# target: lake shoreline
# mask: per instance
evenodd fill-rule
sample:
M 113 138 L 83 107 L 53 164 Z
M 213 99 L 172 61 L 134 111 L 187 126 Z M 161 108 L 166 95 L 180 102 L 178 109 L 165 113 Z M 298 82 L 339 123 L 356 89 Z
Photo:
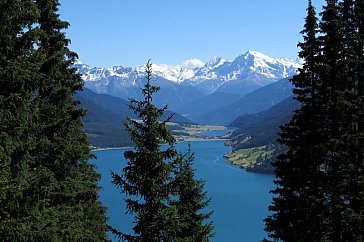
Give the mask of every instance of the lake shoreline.
M 177 140 L 176 143 L 186 142 L 197 141 L 207 142 L 208 141 L 228 141 L 229 139 L 211 138 L 212 139 L 206 138 L 198 138 L 196 139 L 193 138 L 189 139 Z M 123 146 L 119 147 L 95 147 L 90 150 L 93 151 L 99 151 L 116 150 L 132 148 L 135 148 L 132 146 Z
M 205 180 L 205 185 L 204 189 L 212 200 L 207 209 L 214 212 L 211 218 L 214 223 L 216 235 L 210 242 L 227 241 L 241 241 L 241 237 L 246 241 L 257 241 L 267 236 L 264 230 L 264 224 L 263 219 L 270 214 L 267 209 L 272 199 L 272 195 L 268 192 L 274 188 L 273 177 L 259 174 L 250 173 L 232 166 L 224 161 L 223 155 L 230 151 L 231 147 L 225 145 L 225 141 L 219 141 L 200 140 L 200 142 L 191 141 L 195 155 L 193 164 L 196 171 L 196 178 Z M 127 164 L 128 160 L 121 154 L 124 150 L 107 150 L 105 151 L 96 151 L 97 160 L 90 160 L 96 166 L 101 176 L 99 184 L 103 189 L 100 194 L 100 200 L 104 206 L 108 207 L 107 215 L 110 217 L 109 224 L 119 230 L 132 233 L 133 221 L 133 217 L 124 214 L 126 203 L 124 202 L 125 194 L 121 194 L 119 189 L 112 182 L 112 176 L 110 171 L 119 171 Z M 176 144 L 176 149 L 182 152 L 188 152 L 188 142 L 180 142 Z M 115 238 L 111 241 L 117 241 Z

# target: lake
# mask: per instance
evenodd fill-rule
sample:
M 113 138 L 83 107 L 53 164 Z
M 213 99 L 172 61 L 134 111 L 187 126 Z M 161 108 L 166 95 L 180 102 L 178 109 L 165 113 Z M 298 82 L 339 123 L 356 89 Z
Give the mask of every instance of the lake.
M 195 154 L 194 166 L 196 170 L 196 177 L 203 178 L 206 182 L 205 189 L 212 200 L 208 209 L 214 211 L 212 218 L 215 228 L 215 236 L 211 241 L 226 242 L 252 242 L 261 241 L 266 235 L 263 229 L 264 225 L 263 220 L 268 213 L 268 206 L 271 202 L 272 196 L 268 191 L 274 188 L 273 181 L 274 177 L 270 175 L 251 173 L 229 164 L 224 160 L 223 155 L 231 150 L 231 147 L 225 146 L 223 141 L 194 141 L 190 144 Z M 131 232 L 131 226 L 132 217 L 129 215 L 125 215 L 125 204 L 119 190 L 111 183 L 111 178 L 110 171 L 121 173 L 122 168 L 127 164 L 123 156 L 124 149 L 106 150 L 92 151 L 99 158 L 93 162 L 98 166 L 97 170 L 103 175 L 100 184 L 103 188 L 100 194 L 100 199 L 104 205 L 108 207 L 109 224 L 114 227 L 124 232 Z M 188 142 L 182 142 L 177 144 L 177 149 L 183 151 L 187 150 Z
M 196 136 L 201 137 L 207 136 L 208 137 L 220 137 L 233 132 L 237 129 L 225 129 L 223 130 L 211 130 L 203 132 L 201 132 L 197 134 L 196 135 Z

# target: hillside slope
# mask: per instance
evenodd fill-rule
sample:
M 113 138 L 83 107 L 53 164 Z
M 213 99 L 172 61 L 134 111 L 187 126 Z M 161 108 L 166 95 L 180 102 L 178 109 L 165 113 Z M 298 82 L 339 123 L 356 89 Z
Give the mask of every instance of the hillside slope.
M 287 78 L 265 86 L 245 95 L 233 103 L 211 111 L 202 114 L 193 120 L 194 121 L 200 123 L 209 124 L 226 125 L 230 123 L 235 119 L 241 115 L 257 113 L 268 109 L 273 106 L 277 104 L 286 98 L 292 95 L 292 85 Z

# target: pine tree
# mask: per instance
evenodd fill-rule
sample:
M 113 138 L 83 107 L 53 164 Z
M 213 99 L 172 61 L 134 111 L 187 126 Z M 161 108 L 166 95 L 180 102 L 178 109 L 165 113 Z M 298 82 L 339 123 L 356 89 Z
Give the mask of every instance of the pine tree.
M 348 169 L 351 165 L 348 149 L 348 138 L 349 126 L 351 129 L 351 105 L 350 100 L 351 78 L 351 67 L 352 58 L 350 53 L 351 45 L 350 35 L 352 34 L 350 18 L 352 1 L 345 0 L 341 8 L 337 0 L 327 1 L 327 5 L 322 12 L 321 31 L 322 61 L 325 67 L 322 71 L 321 76 L 322 81 L 326 84 L 326 95 L 327 117 L 326 122 L 327 136 L 328 140 L 324 149 L 326 153 L 324 165 L 325 169 L 326 178 L 324 183 L 326 200 L 325 209 L 328 224 L 327 231 L 327 239 L 330 241 L 348 241 L 351 233 L 347 232 L 351 229 L 347 226 L 348 217 L 347 204 L 348 195 L 347 193 L 349 184 L 347 179 L 350 175 Z
M 363 151 L 364 147 L 364 121 L 363 117 L 364 113 L 364 99 L 363 95 L 364 71 L 364 1 L 349 1 L 350 3 L 351 22 L 352 28 L 354 33 L 350 35 L 351 39 L 347 41 L 351 46 L 349 53 L 351 54 L 350 63 L 351 78 L 350 98 L 352 106 L 350 110 L 351 118 L 348 130 L 350 131 L 346 137 L 350 152 L 350 165 L 348 169 L 349 173 L 348 191 L 349 191 L 348 199 L 349 201 L 347 210 L 349 211 L 348 220 L 348 232 L 351 241 L 364 241 L 364 235 L 364 161 Z
M 80 91 L 83 85 L 82 79 L 71 66 L 78 56 L 67 48 L 69 42 L 62 30 L 68 27 L 68 23 L 60 20 L 58 12 L 58 0 L 36 0 L 35 4 L 38 12 L 37 31 L 37 48 L 34 58 L 39 67 L 34 83 L 36 88 L 33 113 L 36 118 L 37 131 L 35 135 L 37 140 L 36 149 L 32 154 L 35 159 L 31 166 L 33 176 L 29 183 L 37 200 L 31 211 L 32 220 L 31 227 L 32 233 L 27 239 L 31 241 L 101 241 L 105 239 L 107 229 L 106 224 L 105 209 L 98 200 L 98 187 L 97 182 L 100 176 L 96 172 L 94 166 L 87 162 L 92 157 L 86 135 L 83 130 L 81 118 L 86 112 L 78 107 L 78 102 L 73 99 L 75 92 Z
M 32 177 L 29 171 L 30 162 L 32 159 L 31 152 L 35 149 L 34 140 L 34 132 L 35 128 L 33 115 L 32 100 L 35 96 L 32 94 L 33 86 L 34 70 L 36 70 L 36 65 L 32 59 L 32 54 L 34 50 L 34 30 L 32 26 L 36 21 L 36 12 L 31 0 L 14 1 L 0 0 L 0 23 L 0 136 L 0 241 L 26 241 L 27 235 L 31 232 L 28 223 L 31 219 L 29 212 L 30 207 L 34 201 L 27 196 L 30 189 L 28 182 Z
M 290 149 L 286 154 L 281 155 L 275 165 L 279 180 L 275 181 L 278 186 L 274 193 L 278 195 L 274 200 L 271 210 L 275 213 L 266 219 L 267 229 L 271 238 L 287 241 L 363 241 L 363 133 L 361 128 L 363 111 L 362 85 L 363 75 L 363 34 L 363 1 L 343 0 L 345 1 L 328 0 L 323 10 L 319 29 L 320 33 L 318 38 L 314 39 L 316 47 L 311 59 L 307 49 L 312 41 L 307 36 L 299 46 L 303 49 L 299 56 L 305 60 L 304 68 L 292 80 L 296 88 L 295 93 L 302 106 L 294 115 L 291 122 L 283 127 L 280 141 Z M 307 17 L 304 33 L 310 36 L 306 30 L 309 22 Z
M 127 165 L 123 170 L 122 176 L 112 172 L 113 182 L 120 189 L 130 198 L 126 199 L 128 212 L 135 215 L 134 226 L 134 235 L 128 235 L 121 232 L 114 228 L 112 230 L 119 239 L 130 241 L 172 241 L 178 228 L 178 216 L 176 208 L 168 204 L 170 199 L 171 191 L 170 183 L 172 179 L 171 173 L 173 168 L 173 160 L 177 154 L 174 145 L 175 139 L 166 127 L 166 123 L 169 119 L 163 122 L 158 121 L 167 107 L 160 109 L 156 108 L 152 103 L 152 95 L 159 90 L 159 87 L 154 86 L 150 83 L 152 75 L 152 64 L 146 63 L 147 82 L 142 90 L 145 100 L 139 101 L 132 99 L 130 107 L 134 112 L 140 121 L 128 119 L 126 126 L 135 144 L 135 150 L 128 150 L 123 154 L 128 161 Z M 160 146 L 165 142 L 169 145 L 165 150 Z
M 199 241 L 209 241 L 209 238 L 213 237 L 213 227 L 212 222 L 205 224 L 205 221 L 210 218 L 213 212 L 205 213 L 201 211 L 201 210 L 207 207 L 211 199 L 206 199 L 207 194 L 204 190 L 204 180 L 195 180 L 195 172 L 193 169 L 194 154 L 190 152 L 190 145 L 187 154 L 178 154 L 176 168 L 174 169 L 175 177 L 172 183 L 173 187 L 177 189 L 176 194 L 179 198 L 175 201 L 172 201 L 172 205 L 176 206 L 179 215 L 180 225 L 178 232 L 176 241 L 188 241 L 192 242 Z
M 159 121 L 167 107 L 159 108 L 155 107 L 152 102 L 153 94 L 158 91 L 159 87 L 151 85 L 152 71 L 152 65 L 149 61 L 146 65 L 147 82 L 142 90 L 145 100 L 137 101 L 132 98 L 130 107 L 136 115 L 138 120 L 129 119 L 125 125 L 135 144 L 134 150 L 128 150 L 123 154 L 128 161 L 127 165 L 123 170 L 122 175 L 112 172 L 113 183 L 127 195 L 126 204 L 127 212 L 134 215 L 134 235 L 126 234 L 114 228 L 109 228 L 119 240 L 132 241 L 207 241 L 211 234 L 212 228 L 211 224 L 204 224 L 205 220 L 210 217 L 210 213 L 205 214 L 199 211 L 208 205 L 209 200 L 205 200 L 205 195 L 203 191 L 203 181 L 195 180 L 192 165 L 193 156 L 188 153 L 183 155 L 177 152 L 174 146 L 176 140 L 166 126 L 172 115 L 164 121 Z M 161 147 L 164 143 L 168 147 Z M 188 183 L 188 187 L 181 188 Z
M 60 21 L 57 12 L 58 1 L 1 0 L 0 27 L 0 192 L 0 241 L 102 241 L 106 237 L 105 210 L 98 201 L 98 188 L 97 183 L 99 176 L 87 161 L 91 156 L 88 142 L 82 128 L 81 118 L 85 111 L 77 107 L 78 103 L 73 100 L 73 94 L 81 89 L 83 84 L 81 78 L 71 66 L 77 56 L 67 48 L 69 42 L 61 31 L 69 25 Z
M 299 70 L 299 74 L 295 76 L 291 80 L 295 87 L 294 91 L 295 97 L 301 104 L 301 108 L 295 112 L 291 121 L 283 127 L 280 135 L 279 142 L 288 147 L 288 151 L 279 156 L 277 160 L 273 165 L 275 168 L 277 179 L 274 183 L 278 186 L 272 193 L 277 195 L 273 200 L 273 204 L 269 209 L 275 213 L 266 219 L 266 228 L 271 238 L 286 241 L 324 241 L 323 230 L 325 220 L 323 218 L 323 202 L 324 198 L 323 189 L 321 184 L 324 174 L 321 168 L 323 152 L 322 148 L 325 141 L 325 134 L 323 126 L 326 120 L 322 107 L 322 84 L 320 81 L 318 73 L 319 43 L 317 38 L 318 28 L 316 13 L 311 1 L 308 2 L 306 22 L 302 33 L 305 41 L 298 45 L 301 49 L 299 56 L 305 61 L 303 67 Z

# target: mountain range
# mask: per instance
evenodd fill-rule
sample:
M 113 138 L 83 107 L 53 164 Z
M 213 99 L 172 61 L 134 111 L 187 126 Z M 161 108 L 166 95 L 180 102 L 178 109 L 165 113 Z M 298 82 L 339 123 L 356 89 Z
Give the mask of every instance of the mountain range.
M 230 103 L 236 99 L 257 89 L 282 79 L 296 74 L 297 70 L 301 65 L 301 61 L 284 58 L 273 58 L 256 51 L 248 51 L 232 60 L 226 60 L 219 57 L 215 57 L 205 63 L 197 59 L 189 60 L 180 65 L 153 64 L 153 75 L 152 84 L 160 87 L 161 91 L 154 96 L 154 103 L 158 106 L 165 106 L 167 103 L 172 110 L 184 109 L 182 107 L 198 101 L 210 95 L 214 94 L 221 100 L 219 105 L 223 106 Z M 91 67 L 78 61 L 75 65 L 85 82 L 86 87 L 97 93 L 103 94 L 107 94 L 125 99 L 132 98 L 141 99 L 141 94 L 140 89 L 145 83 L 145 74 L 144 67 L 139 67 L 135 68 L 119 66 L 107 67 L 103 68 L 99 67 Z M 225 98 L 221 99 L 221 95 L 225 95 Z

